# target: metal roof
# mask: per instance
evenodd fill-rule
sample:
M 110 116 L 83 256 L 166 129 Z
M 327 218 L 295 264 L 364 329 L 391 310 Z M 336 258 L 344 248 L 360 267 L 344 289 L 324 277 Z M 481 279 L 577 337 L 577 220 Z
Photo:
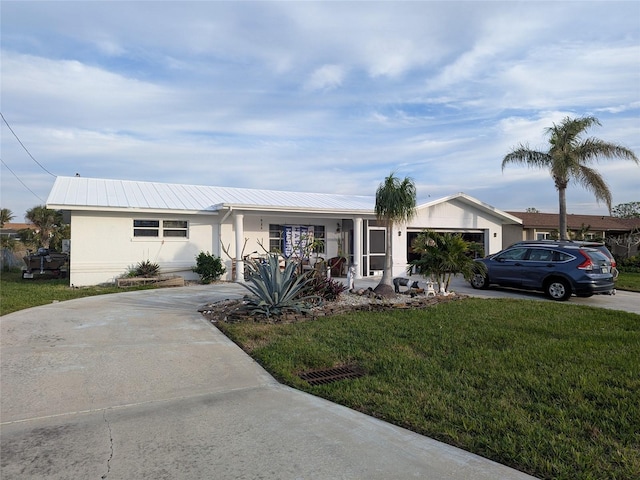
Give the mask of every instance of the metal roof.
M 243 188 L 221 187 L 176 184 L 78 177 L 57 177 L 46 203 L 49 208 L 70 210 L 107 209 L 137 209 L 199 211 L 215 212 L 225 207 L 235 207 L 249 209 L 311 211 L 358 211 L 371 214 L 375 207 L 375 196 L 365 196 L 279 191 Z

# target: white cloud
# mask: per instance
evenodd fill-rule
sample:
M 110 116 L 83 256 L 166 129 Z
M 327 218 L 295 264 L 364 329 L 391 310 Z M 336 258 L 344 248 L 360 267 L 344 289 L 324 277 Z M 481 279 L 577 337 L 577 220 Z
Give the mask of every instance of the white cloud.
M 337 88 L 342 84 L 345 74 L 344 69 L 338 65 L 324 65 L 314 71 L 306 83 L 305 88 L 312 91 L 319 90 L 331 90 Z

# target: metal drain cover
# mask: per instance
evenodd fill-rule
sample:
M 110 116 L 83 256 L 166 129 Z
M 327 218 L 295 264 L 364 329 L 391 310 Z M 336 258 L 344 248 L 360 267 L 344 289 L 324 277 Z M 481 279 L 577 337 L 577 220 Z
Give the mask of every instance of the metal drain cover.
M 341 380 L 357 378 L 364 376 L 364 371 L 356 366 L 343 366 L 339 367 L 333 367 L 333 368 L 317 370 L 300 373 L 298 376 L 303 380 L 307 381 L 311 385 L 319 385 L 326 384 Z

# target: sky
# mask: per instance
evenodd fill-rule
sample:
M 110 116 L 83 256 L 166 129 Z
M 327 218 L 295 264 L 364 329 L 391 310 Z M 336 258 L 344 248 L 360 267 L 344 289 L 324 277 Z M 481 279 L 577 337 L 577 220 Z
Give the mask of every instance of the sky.
M 375 195 L 376 187 L 391 173 L 414 180 L 419 204 L 462 192 L 502 210 L 558 212 L 558 196 L 548 171 L 516 166 L 501 167 L 503 157 L 520 144 L 545 152 L 549 146 L 545 130 L 567 117 L 596 116 L 602 124 L 587 131 L 588 135 L 625 146 L 640 156 L 640 2 L 634 1 L 466 1 L 322 1 L 4 1 L 0 2 L 1 34 L 1 207 L 10 209 L 20 223 L 26 210 L 45 203 L 56 175 L 339 194 Z M 593 165 L 605 178 L 613 194 L 613 205 L 640 200 L 640 166 L 628 160 L 605 160 Z M 570 185 L 567 193 L 568 213 L 607 214 L 607 208 L 580 185 Z

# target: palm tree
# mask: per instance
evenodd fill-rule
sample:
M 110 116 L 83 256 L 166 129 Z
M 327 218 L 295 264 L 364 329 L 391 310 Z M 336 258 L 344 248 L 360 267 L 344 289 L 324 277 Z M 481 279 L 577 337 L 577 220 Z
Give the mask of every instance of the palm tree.
M 570 181 L 574 181 L 593 193 L 598 201 L 604 201 L 611 212 L 612 195 L 604 179 L 598 172 L 589 166 L 593 161 L 597 161 L 602 158 L 617 158 L 631 160 L 638 164 L 638 159 L 632 151 L 620 145 L 605 142 L 596 138 L 581 139 L 582 134 L 593 125 L 601 125 L 596 117 L 571 118 L 567 117 L 559 124 L 545 130 L 549 137 L 550 148 L 547 153 L 531 150 L 527 146 L 522 144 L 503 158 L 502 169 L 509 164 L 523 164 L 533 168 L 542 168 L 549 169 L 559 195 L 559 231 L 561 239 L 567 239 L 566 189 Z
M 378 221 L 386 227 L 386 241 L 385 264 L 381 281 L 374 290 L 378 294 L 384 296 L 391 296 L 395 295 L 392 283 L 393 274 L 392 269 L 393 264 L 392 253 L 392 235 L 394 225 L 406 222 L 415 216 L 416 198 L 416 188 L 412 179 L 408 177 L 401 180 L 392 172 L 379 186 L 376 192 L 375 212 Z
M 25 217 L 38 228 L 37 239 L 40 245 L 45 248 L 49 248 L 51 239 L 56 229 L 62 223 L 62 216 L 60 212 L 45 208 L 47 207 L 40 205 L 27 210 Z
M 0 211 L 0 228 L 4 227 L 5 224 L 10 222 L 15 217 L 13 213 L 10 209 L 5 208 L 1 208 Z
M 427 230 L 422 232 L 417 236 L 412 245 L 414 252 L 420 254 L 419 258 L 411 262 L 420 274 L 426 277 L 432 276 L 439 285 L 441 291 L 447 292 L 452 277 L 459 273 L 463 275 L 465 279 L 470 279 L 480 264 L 474 261 L 471 255 L 470 243 L 464 240 L 460 234 L 442 233 Z

